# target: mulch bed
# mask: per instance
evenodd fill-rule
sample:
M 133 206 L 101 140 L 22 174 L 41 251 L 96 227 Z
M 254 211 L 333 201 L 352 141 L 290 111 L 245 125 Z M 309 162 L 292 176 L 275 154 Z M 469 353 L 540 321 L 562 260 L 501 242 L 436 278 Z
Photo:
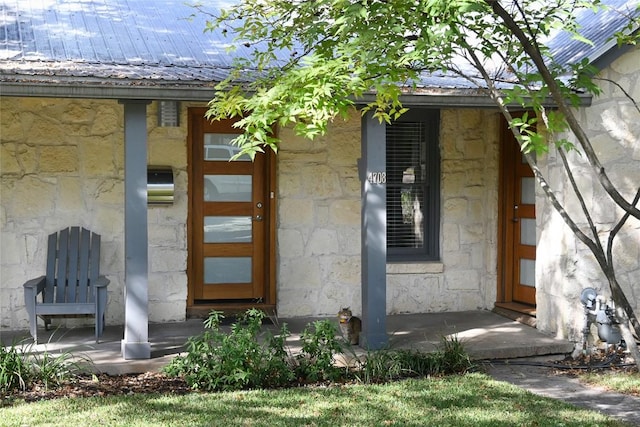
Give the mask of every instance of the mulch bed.
M 169 377 L 162 373 L 147 372 L 142 374 L 110 376 L 105 374 L 93 375 L 79 375 L 72 380 L 57 386 L 46 387 L 40 383 L 36 383 L 26 390 L 15 391 L 7 395 L 0 394 L 0 407 L 19 401 L 31 402 L 50 399 L 121 395 L 144 394 L 183 394 L 195 392 L 182 378 Z M 551 369 L 555 375 L 565 375 L 576 376 L 587 371 L 594 371 L 615 370 L 627 372 L 637 372 L 636 368 L 623 350 L 612 350 L 610 351 L 597 351 L 574 359 L 570 357 L 545 365 Z
M 577 357 L 575 359 L 570 356 L 560 361 L 555 362 L 557 373 L 563 373 L 573 375 L 586 372 L 613 371 L 618 371 L 633 372 L 638 370 L 629 355 L 621 348 L 613 348 L 608 350 L 596 350 Z
M 141 394 L 185 394 L 193 391 L 182 378 L 172 378 L 160 373 L 153 373 L 149 372 L 141 374 L 112 376 L 103 374 L 97 375 L 81 375 L 57 387 L 55 386 L 45 387 L 42 383 L 37 383 L 27 390 L 16 391 L 6 396 L 0 395 L 0 406 L 15 401 L 24 401 L 29 402 L 59 398 L 68 398 Z

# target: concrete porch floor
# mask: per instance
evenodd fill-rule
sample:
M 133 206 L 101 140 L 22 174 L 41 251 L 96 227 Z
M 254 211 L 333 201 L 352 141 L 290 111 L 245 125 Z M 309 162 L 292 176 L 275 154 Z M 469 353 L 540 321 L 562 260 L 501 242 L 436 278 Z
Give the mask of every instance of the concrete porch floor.
M 462 312 L 425 314 L 392 315 L 387 317 L 387 330 L 389 334 L 389 348 L 430 351 L 436 348 L 443 337 L 456 335 L 473 359 L 504 359 L 566 353 L 573 351 L 573 343 L 546 335 L 531 327 L 488 311 L 468 311 Z M 96 344 L 93 327 L 44 331 L 43 321 L 39 320 L 39 340 L 42 344 L 34 346 L 28 331 L 0 332 L 0 338 L 3 345 L 24 344 L 29 351 L 36 352 L 48 351 L 53 354 L 67 352 L 79 357 L 91 360 L 96 372 L 111 374 L 139 373 L 159 370 L 184 349 L 188 337 L 200 334 L 204 330 L 202 319 L 190 319 L 185 322 L 149 325 L 149 340 L 151 344 L 151 359 L 141 360 L 124 360 L 121 356 L 121 342 L 124 332 L 123 326 L 107 325 L 100 343 Z M 291 334 L 288 340 L 290 350 L 295 353 L 300 347 L 300 334 L 306 325 L 321 318 L 278 318 L 278 324 L 286 323 Z M 276 331 L 280 328 L 267 322 L 264 327 Z M 337 323 L 338 318 L 330 318 Z

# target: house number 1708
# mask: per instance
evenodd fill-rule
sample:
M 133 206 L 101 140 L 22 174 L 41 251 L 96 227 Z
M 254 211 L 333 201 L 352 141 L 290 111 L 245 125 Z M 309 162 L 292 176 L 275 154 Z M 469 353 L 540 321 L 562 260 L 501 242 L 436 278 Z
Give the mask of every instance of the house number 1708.
M 368 175 L 367 179 L 369 183 L 374 184 L 385 184 L 386 182 L 386 172 L 370 172 Z

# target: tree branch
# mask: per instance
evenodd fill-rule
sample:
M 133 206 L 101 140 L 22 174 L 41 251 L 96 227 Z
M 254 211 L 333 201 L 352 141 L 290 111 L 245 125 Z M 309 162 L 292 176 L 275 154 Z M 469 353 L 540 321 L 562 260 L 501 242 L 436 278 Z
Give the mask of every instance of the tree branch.
M 551 95 L 557 107 L 565 117 L 570 128 L 576 137 L 596 175 L 600 183 L 615 203 L 636 218 L 640 219 L 640 210 L 628 202 L 617 190 L 606 173 L 605 169 L 600 162 L 587 136 L 563 97 L 561 88 L 550 72 L 541 54 L 535 47 L 527 36 L 514 20 L 512 16 L 504 9 L 498 0 L 484 0 L 502 20 L 505 25 L 522 44 L 523 49 L 530 57 L 536 66 L 546 85 L 549 87 Z
M 609 263 L 613 266 L 612 253 L 612 248 L 614 239 L 618 232 L 619 232 L 630 216 L 628 212 L 625 213 L 616 225 L 609 234 L 607 249 L 607 258 Z M 639 188 L 632 203 L 634 206 L 637 205 L 640 200 L 640 188 Z
M 640 112 L 640 107 L 633 97 L 617 82 L 607 78 L 594 77 L 591 79 L 601 81 L 605 81 L 616 86 L 616 87 L 622 91 L 625 96 L 634 106 L 638 112 L 639 114 Z
M 558 199 L 541 172 L 530 153 L 523 152 L 524 157 L 531 168 L 538 182 L 552 205 L 579 240 L 589 247 L 603 270 L 607 268 L 605 255 L 600 256 L 598 251 L 602 249 L 600 245 L 591 240 L 579 227 L 572 219 Z M 494 100 L 502 113 L 510 124 L 513 119 L 499 92 L 479 59 L 473 50 L 469 47 L 468 52 L 473 61 L 476 68 L 482 75 L 488 85 L 490 97 Z M 522 137 L 519 131 L 515 127 L 511 127 L 512 132 L 518 143 L 522 148 Z
M 572 171 L 562 147 L 558 147 L 557 149 L 562 161 L 565 171 L 570 182 L 574 193 L 578 199 L 579 203 L 587 221 L 594 238 L 594 241 L 598 248 L 598 252 L 593 254 L 597 257 L 602 257 L 602 262 L 607 263 L 604 250 L 598 236 L 598 232 L 584 200 L 584 198 L 576 182 Z

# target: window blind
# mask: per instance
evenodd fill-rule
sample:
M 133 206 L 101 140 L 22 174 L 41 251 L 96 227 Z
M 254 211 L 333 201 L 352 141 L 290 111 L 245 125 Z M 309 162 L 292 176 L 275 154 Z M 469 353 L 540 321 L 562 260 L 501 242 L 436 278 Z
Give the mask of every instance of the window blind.
M 428 153 L 426 141 L 427 137 L 426 123 L 422 122 L 396 122 L 386 127 L 387 209 L 387 248 L 423 248 L 425 236 L 425 206 L 428 185 L 427 178 Z

